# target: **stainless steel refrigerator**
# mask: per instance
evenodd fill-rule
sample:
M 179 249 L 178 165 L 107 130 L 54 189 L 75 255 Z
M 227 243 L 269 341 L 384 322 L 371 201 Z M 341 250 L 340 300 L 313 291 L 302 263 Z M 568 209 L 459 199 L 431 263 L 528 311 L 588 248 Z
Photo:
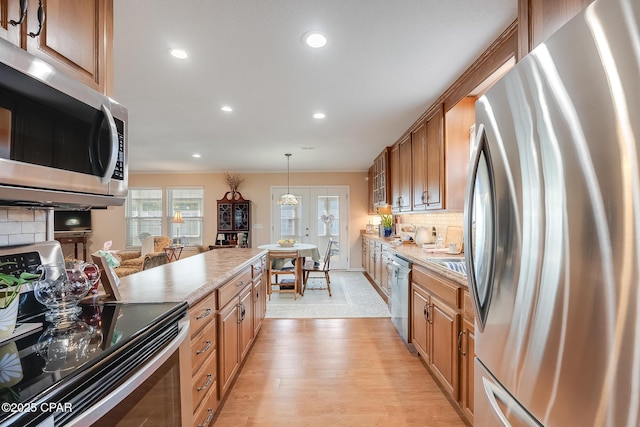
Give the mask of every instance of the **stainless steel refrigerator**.
M 476 102 L 476 131 L 464 218 L 466 258 L 470 286 L 476 310 L 475 426 L 640 426 L 640 100 L 640 0 L 597 0 L 532 52 Z

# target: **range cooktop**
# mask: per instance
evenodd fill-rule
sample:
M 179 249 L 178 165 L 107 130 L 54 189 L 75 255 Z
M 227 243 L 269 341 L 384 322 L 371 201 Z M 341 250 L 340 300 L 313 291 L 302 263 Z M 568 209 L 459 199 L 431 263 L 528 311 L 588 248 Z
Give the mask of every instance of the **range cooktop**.
M 126 371 L 122 364 L 133 365 L 131 354 L 140 353 L 142 358 L 154 348 L 160 347 L 177 332 L 172 331 L 178 320 L 186 314 L 187 303 L 147 303 L 141 304 L 99 303 L 95 304 L 81 304 L 82 312 L 77 320 L 54 325 L 44 320 L 44 313 L 22 320 L 17 330 L 23 332 L 21 336 L 0 343 L 0 425 L 19 415 L 36 402 L 64 402 L 87 398 L 77 396 L 90 389 L 104 389 L 122 379 L 112 371 Z

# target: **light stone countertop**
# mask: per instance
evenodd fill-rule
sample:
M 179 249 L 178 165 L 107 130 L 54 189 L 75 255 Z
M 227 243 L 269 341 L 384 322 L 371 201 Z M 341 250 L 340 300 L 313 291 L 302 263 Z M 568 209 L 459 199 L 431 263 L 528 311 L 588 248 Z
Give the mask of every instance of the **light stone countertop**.
M 268 254 L 266 250 L 247 248 L 229 248 L 212 250 L 195 255 L 123 277 L 118 288 L 122 298 L 122 302 L 179 302 L 186 301 L 191 306 L 208 295 L 235 275 L 257 260 L 260 256 Z
M 421 247 L 414 244 L 409 245 L 407 244 L 396 245 L 397 239 L 385 238 L 381 238 L 376 234 L 371 234 L 361 233 L 362 236 L 370 239 L 377 240 L 386 245 L 393 251 L 415 263 L 447 278 L 464 287 L 468 287 L 467 277 L 438 263 L 438 260 L 455 258 L 464 261 L 464 254 L 454 255 L 443 253 L 439 253 L 425 252 Z

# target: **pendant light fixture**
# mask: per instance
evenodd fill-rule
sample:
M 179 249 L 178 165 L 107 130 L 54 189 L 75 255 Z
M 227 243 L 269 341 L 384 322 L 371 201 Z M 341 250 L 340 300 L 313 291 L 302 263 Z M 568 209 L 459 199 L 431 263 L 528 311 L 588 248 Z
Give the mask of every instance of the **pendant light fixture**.
M 290 192 L 289 185 L 289 163 L 291 155 L 290 153 L 284 154 L 287 158 L 287 194 L 282 195 L 279 199 L 277 203 L 280 205 L 290 206 L 294 206 L 298 205 L 298 201 L 296 197 Z

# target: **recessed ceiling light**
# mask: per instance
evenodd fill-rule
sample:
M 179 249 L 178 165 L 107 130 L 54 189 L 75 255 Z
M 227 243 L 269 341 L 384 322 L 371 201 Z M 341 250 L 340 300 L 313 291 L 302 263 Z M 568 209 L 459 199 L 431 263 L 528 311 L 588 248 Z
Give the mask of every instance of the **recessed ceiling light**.
M 226 105 L 221 107 L 221 110 L 227 112 L 231 112 L 233 111 L 232 107 L 228 106 L 227 107 Z
M 324 119 L 326 117 L 324 113 L 317 113 L 313 114 L 313 116 L 315 119 Z
M 181 59 L 185 59 L 188 57 L 187 52 L 181 49 L 172 49 L 170 53 L 173 56 L 176 58 Z
M 192 157 L 197 158 L 201 158 L 201 155 L 196 153 L 192 155 Z
M 311 32 L 305 34 L 303 38 L 305 42 L 309 47 L 316 48 L 320 48 L 325 46 L 327 42 L 326 37 L 322 34 L 318 32 Z

